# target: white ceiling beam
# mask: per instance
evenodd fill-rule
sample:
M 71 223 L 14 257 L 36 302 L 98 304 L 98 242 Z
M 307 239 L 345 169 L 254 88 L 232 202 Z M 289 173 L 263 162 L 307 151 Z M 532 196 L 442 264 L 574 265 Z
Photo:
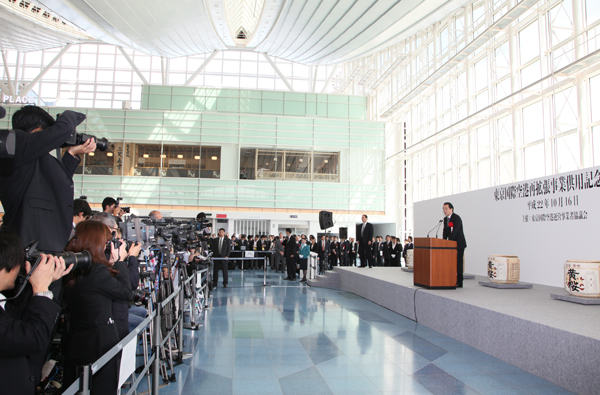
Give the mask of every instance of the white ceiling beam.
M 120 51 L 136 73 L 145 85 L 149 85 L 149 83 L 138 68 L 133 61 L 128 55 L 123 48 L 124 47 L 119 46 L 118 47 Z
M 73 43 L 69 43 L 64 47 L 62 49 L 50 62 L 41 71 L 31 82 L 24 87 L 22 93 L 21 91 L 21 96 L 26 96 L 33 87 L 54 65 L 68 50 L 72 47 Z
M 273 61 L 267 53 L 263 53 L 263 55 L 269 63 L 280 78 L 288 88 L 291 92 L 295 92 L 292 86 Z
M 339 66 L 337 63 L 334 67 L 334 68 L 328 77 L 323 88 L 321 92 L 322 94 L 326 93 L 326 91 L 329 85 Z
M 11 79 L 7 61 L 6 60 L 6 51 L 2 51 L 2 58 L 7 78 L 8 83 L 8 87 L 10 96 L 16 96 L 16 95 L 13 84 Z
M 217 50 L 216 50 L 211 53 L 211 54 L 200 66 L 194 73 L 185 83 L 183 86 L 189 86 L 193 81 L 204 69 L 216 55 L 221 51 Z

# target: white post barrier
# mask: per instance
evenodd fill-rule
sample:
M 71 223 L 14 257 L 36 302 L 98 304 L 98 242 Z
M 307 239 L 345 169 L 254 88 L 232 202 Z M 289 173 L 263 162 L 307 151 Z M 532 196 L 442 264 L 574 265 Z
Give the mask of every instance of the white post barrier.
M 308 266 L 308 279 L 313 280 L 315 279 L 317 274 L 318 274 L 318 254 L 314 252 L 311 252 L 309 257 Z

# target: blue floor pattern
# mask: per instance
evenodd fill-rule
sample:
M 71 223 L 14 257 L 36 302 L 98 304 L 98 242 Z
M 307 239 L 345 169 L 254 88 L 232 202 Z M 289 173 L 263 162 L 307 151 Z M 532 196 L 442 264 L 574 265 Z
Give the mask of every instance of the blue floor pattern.
M 160 394 L 211 395 L 266 395 L 429 394 L 439 395 L 470 394 L 546 394 L 573 394 L 565 389 L 355 295 L 341 291 L 308 287 L 304 283 L 284 281 L 282 275 L 269 272 L 266 287 L 262 286 L 263 272 L 251 271 L 231 271 L 228 289 L 220 286 L 213 292 L 211 307 L 206 310 L 203 326 L 199 331 L 185 331 L 186 351 L 194 354 L 176 369 L 177 381 L 161 388 Z

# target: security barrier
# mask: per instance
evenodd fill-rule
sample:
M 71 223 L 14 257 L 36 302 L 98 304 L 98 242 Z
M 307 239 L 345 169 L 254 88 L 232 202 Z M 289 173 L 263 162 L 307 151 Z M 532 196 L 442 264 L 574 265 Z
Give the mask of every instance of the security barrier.
M 184 272 L 179 273 L 180 283 L 167 298 L 159 303 L 153 300 L 153 309 L 145 320 L 128 335 L 92 364 L 83 366 L 80 376 L 68 389 L 64 391 L 62 395 L 90 395 L 92 376 L 108 363 L 111 359 L 121 353 L 119 381 L 120 394 L 134 395 L 145 376 L 148 381 L 148 394 L 159 395 L 160 379 L 161 375 L 164 382 L 175 381 L 174 365 L 173 361 L 181 362 L 183 358 L 183 334 L 185 313 L 189 314 L 191 327 L 188 329 L 196 329 L 198 324 L 195 320 L 202 316 L 205 308 L 208 307 L 210 272 L 211 267 L 194 272 L 189 278 Z M 162 312 L 170 303 L 174 303 L 178 299 L 177 319 L 167 333 L 163 336 L 161 326 Z M 136 353 L 140 335 L 144 354 L 144 367 L 136 376 Z M 129 377 L 132 377 L 131 386 L 126 393 L 121 388 Z M 174 351 L 171 343 L 172 339 L 178 346 L 178 352 L 175 360 L 173 357 Z M 150 335 L 151 343 L 148 347 L 146 333 Z M 170 370 L 171 374 L 166 373 Z M 186 296 L 186 287 L 188 291 Z

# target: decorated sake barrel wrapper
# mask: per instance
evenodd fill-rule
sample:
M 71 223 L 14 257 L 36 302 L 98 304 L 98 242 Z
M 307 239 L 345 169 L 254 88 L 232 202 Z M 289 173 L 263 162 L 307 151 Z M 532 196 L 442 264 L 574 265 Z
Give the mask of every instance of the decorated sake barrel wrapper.
M 518 256 L 499 255 L 490 255 L 488 258 L 488 277 L 493 283 L 512 284 L 517 283 L 520 278 L 520 261 Z
M 406 266 L 409 268 L 413 268 L 414 266 L 414 249 L 410 249 L 407 251 L 406 258 Z
M 572 260 L 567 260 L 564 266 L 564 276 L 565 290 L 573 296 L 600 298 L 600 261 Z

